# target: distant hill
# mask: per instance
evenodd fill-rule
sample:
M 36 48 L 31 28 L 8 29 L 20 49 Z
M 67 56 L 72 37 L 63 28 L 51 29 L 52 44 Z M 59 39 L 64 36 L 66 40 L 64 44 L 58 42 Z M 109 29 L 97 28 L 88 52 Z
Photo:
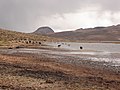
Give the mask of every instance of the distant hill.
M 116 25 L 116 26 L 103 27 L 99 27 L 91 28 L 83 29 L 81 28 L 74 31 L 72 31 L 60 32 L 49 35 L 50 36 L 58 38 L 62 38 L 67 39 L 74 41 L 120 41 L 120 25 Z
M 43 34 L 43 35 L 55 33 L 54 32 L 50 27 L 41 27 L 39 28 L 34 32 L 32 33 L 37 34 Z
M 0 29 L 0 46 L 6 45 L 13 44 L 13 41 L 17 43 L 19 40 L 26 40 L 39 41 L 64 41 L 61 39 L 57 39 L 55 38 L 42 35 L 38 35 L 32 34 L 24 33 L 13 31 L 2 29 Z

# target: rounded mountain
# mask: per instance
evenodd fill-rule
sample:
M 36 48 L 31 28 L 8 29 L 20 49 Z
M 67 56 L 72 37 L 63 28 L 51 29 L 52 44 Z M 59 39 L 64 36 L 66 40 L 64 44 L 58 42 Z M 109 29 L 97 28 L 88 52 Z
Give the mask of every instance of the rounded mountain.
M 41 27 L 39 28 L 34 32 L 32 33 L 37 34 L 51 34 L 55 32 L 49 27 Z

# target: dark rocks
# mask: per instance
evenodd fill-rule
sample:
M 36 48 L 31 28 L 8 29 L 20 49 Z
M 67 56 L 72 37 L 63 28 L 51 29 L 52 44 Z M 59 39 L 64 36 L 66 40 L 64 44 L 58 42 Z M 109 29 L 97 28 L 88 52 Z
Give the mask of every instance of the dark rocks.
M 54 83 L 54 81 L 50 79 L 48 79 L 47 81 L 46 79 L 46 83 Z
M 14 49 L 11 47 L 7 48 L 10 49 Z
M 24 46 L 17 46 L 13 47 L 9 47 L 8 49 L 15 49 L 24 48 Z
M 16 46 L 15 48 L 17 49 L 22 48 L 24 48 L 24 46 Z

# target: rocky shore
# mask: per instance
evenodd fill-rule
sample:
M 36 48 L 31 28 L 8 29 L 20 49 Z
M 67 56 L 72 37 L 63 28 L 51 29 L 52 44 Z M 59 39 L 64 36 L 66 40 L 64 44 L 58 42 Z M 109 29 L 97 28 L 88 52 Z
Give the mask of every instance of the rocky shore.
M 92 61 L 86 60 L 82 60 L 85 58 L 81 58 L 71 54 L 72 55 L 67 54 L 67 55 L 57 53 L 60 52 L 65 52 L 65 51 L 69 52 L 69 51 L 61 49 L 48 48 L 42 47 L 42 48 L 38 50 L 34 49 L 16 49 L 12 50 L 6 49 L 1 49 L 0 52 L 0 90 L 119 90 L 120 88 L 120 67 L 118 66 L 111 66 L 109 63 L 105 62 Z M 83 56 L 85 55 L 80 55 Z

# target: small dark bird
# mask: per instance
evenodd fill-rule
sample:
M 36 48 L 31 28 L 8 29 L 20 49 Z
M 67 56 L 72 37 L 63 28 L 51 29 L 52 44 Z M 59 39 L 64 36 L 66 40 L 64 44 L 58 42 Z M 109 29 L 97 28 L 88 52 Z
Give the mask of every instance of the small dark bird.
M 41 44 L 41 42 L 38 43 Z
M 26 44 L 28 44 L 28 41 L 26 41 Z
M 61 45 L 58 45 L 59 48 Z
M 67 45 L 70 46 L 70 44 Z
M 81 47 L 80 45 L 80 49 L 83 49 L 82 45 Z
M 31 43 L 31 41 L 28 42 Z

